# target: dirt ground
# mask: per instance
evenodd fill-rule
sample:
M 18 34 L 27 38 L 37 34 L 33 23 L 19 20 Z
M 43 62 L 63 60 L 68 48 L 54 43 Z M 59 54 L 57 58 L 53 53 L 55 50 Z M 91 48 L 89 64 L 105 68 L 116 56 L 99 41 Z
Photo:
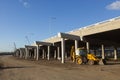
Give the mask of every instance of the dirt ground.
M 16 58 L 9 55 L 10 56 L 6 55 L 8 56 L 0 56 L 0 64 L 3 66 L 0 69 L 0 80 L 120 80 L 120 75 L 119 77 L 120 71 L 120 64 L 108 65 L 78 65 L 74 63 L 68 62 L 64 63 L 66 64 L 61 64 L 60 61 L 50 60 L 51 61 L 43 60 L 36 61 L 30 60 L 25 60 Z

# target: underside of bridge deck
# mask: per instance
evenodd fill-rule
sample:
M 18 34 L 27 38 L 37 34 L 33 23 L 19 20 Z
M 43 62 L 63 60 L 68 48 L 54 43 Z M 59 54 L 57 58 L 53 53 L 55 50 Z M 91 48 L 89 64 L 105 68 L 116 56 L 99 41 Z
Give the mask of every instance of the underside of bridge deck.
M 120 29 L 116 29 L 118 30 L 113 30 L 105 32 L 95 34 L 84 36 L 84 40 L 88 41 L 92 44 L 102 44 L 111 45 L 120 46 Z

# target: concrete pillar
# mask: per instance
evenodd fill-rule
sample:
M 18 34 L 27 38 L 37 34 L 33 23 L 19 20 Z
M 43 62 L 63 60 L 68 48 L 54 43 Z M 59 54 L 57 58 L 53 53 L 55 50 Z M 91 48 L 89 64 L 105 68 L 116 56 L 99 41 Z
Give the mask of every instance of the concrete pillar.
M 28 52 L 29 52 L 27 47 L 26 49 L 25 47 L 25 59 L 29 58 L 28 57 Z
M 87 53 L 90 53 L 89 42 L 86 42 L 86 45 Z
M 43 48 L 42 53 L 42 59 L 46 58 L 45 57 L 45 52 Z
M 36 49 L 38 48 L 34 48 L 34 60 L 36 58 L 37 50 Z
M 78 40 L 75 40 L 75 51 L 78 47 Z
M 18 49 L 15 54 L 16 57 L 18 57 Z
M 29 49 L 29 58 L 32 58 L 31 53 L 31 49 Z
M 39 45 L 37 45 L 37 49 L 36 60 L 39 60 Z
M 24 48 L 24 54 L 23 58 L 25 58 L 26 53 Z
M 62 59 L 61 63 L 65 63 L 65 59 L 64 61 L 65 57 L 65 42 L 64 38 L 61 38 L 61 49 L 62 55 L 61 54 L 62 58 Z
M 103 43 L 102 46 L 102 59 L 105 59 L 104 47 Z
M 45 57 L 46 59 L 46 54 L 47 54 L 45 50 Z
M 47 59 L 50 60 L 50 46 L 48 46 L 48 50 Z
M 114 48 L 114 60 L 117 60 L 117 48 Z
M 60 47 L 57 47 L 57 59 L 60 60 Z
M 54 53 L 54 58 L 55 60 L 57 56 L 56 52 L 57 53 L 55 48 Z
M 65 53 L 65 59 L 67 59 L 68 58 L 67 53 L 66 51 Z
M 23 48 L 22 54 L 22 58 L 24 58 L 24 50 Z
M 20 51 L 20 58 L 22 58 L 23 54 L 21 49 L 19 49 Z

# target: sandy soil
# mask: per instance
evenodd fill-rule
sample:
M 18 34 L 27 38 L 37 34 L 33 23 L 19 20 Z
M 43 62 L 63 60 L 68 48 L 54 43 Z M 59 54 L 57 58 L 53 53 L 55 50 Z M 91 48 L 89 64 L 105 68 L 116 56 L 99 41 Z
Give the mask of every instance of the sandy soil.
M 51 61 L 43 60 L 35 61 L 31 60 L 27 61 L 29 60 L 18 59 L 14 57 L 10 56 L 0 56 L 0 64 L 4 65 L 2 66 L 4 67 L 0 68 L 0 80 L 120 80 L 120 75 L 119 77 L 120 69 L 120 64 L 108 65 L 95 65 L 89 66 L 91 65 L 79 65 L 69 62 L 65 63 L 64 65 L 59 62 L 60 61 L 50 60 Z

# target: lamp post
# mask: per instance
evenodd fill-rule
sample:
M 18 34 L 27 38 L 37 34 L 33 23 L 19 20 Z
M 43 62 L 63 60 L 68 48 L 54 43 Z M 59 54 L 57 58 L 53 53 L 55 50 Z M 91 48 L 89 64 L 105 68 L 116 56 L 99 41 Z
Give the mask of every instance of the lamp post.
M 52 29 L 52 24 L 53 20 L 56 20 L 56 17 L 50 17 L 49 20 L 49 34 L 52 34 L 52 30 L 51 27 Z

